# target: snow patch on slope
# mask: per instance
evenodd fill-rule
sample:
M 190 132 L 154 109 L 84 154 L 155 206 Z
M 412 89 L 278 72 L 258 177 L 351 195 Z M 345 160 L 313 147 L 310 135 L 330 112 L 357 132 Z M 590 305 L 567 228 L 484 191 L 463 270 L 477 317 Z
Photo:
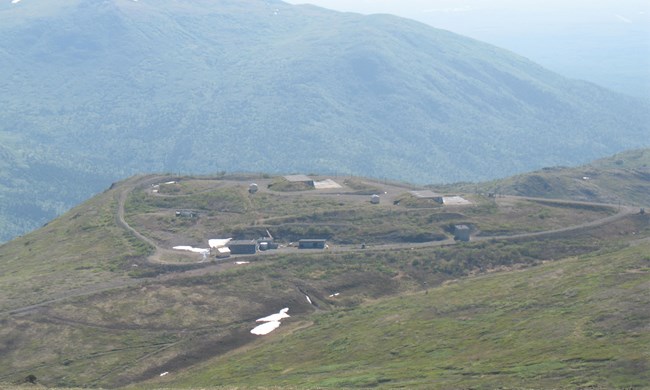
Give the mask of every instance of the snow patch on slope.
M 285 308 L 278 313 L 262 318 L 258 319 L 257 322 L 266 322 L 263 324 L 258 326 L 251 330 L 251 333 L 257 335 L 265 335 L 270 333 L 274 330 L 278 328 L 281 324 L 280 320 L 290 317 L 287 313 L 289 309 Z

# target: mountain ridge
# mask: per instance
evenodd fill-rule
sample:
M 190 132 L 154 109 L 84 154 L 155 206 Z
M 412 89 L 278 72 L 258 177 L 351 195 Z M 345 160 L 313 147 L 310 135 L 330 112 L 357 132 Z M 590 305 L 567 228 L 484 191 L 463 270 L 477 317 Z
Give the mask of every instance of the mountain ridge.
M 650 207 L 650 199 L 647 195 L 650 191 L 650 149 L 639 149 L 624 152 L 583 165 L 575 167 L 547 167 L 541 170 L 487 182 L 472 184 L 460 184 L 437 187 L 449 190 L 466 191 L 480 191 L 486 193 L 516 195 L 538 197 L 561 198 L 587 201 L 608 203 L 631 204 L 642 207 Z
M 506 51 L 408 20 L 385 15 L 363 16 L 277 2 L 178 2 L 86 1 L 49 3 L 46 7 L 36 1 L 0 6 L 0 19 L 14 21 L 0 28 L 7 38 L 0 47 L 0 62 L 10 70 L 0 80 L 12 94 L 0 93 L 0 139 L 18 152 L 35 154 L 37 161 L 100 178 L 106 183 L 141 172 L 173 172 L 196 173 L 234 171 L 346 173 L 427 183 L 494 178 L 543 166 L 582 162 L 644 143 L 648 120 L 647 107 L 637 101 L 582 82 L 565 79 Z M 77 193 L 74 201 L 104 187 L 83 185 L 66 188 Z M 70 206 L 71 197 L 56 199 Z

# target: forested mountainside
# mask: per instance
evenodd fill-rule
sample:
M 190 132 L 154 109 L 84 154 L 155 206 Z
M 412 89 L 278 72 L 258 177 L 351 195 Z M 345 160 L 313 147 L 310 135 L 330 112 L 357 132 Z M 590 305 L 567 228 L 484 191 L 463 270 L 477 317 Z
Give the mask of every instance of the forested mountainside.
M 648 143 L 649 107 L 635 100 L 583 82 L 566 79 L 512 53 L 467 38 L 404 19 L 384 15 L 364 16 L 263 0 L 219 1 L 41 0 L 0 3 L 0 68 L 0 141 L 3 147 L 3 165 L 19 167 L 3 169 L 0 189 L 3 200 L 1 241 L 20 234 L 121 178 L 140 172 L 198 173 L 236 171 L 349 173 L 427 183 L 495 178 L 544 166 L 574 164 Z

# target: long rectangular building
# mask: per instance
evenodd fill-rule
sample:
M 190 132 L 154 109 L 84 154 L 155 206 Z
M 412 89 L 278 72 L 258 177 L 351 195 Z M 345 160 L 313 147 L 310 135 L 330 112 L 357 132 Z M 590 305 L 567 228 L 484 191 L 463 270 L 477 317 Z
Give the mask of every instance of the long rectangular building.
M 301 249 L 325 249 L 326 247 L 326 239 L 301 239 L 298 243 L 298 248 Z
M 228 242 L 227 246 L 230 250 L 230 253 L 234 255 L 239 254 L 253 254 L 257 253 L 258 245 L 256 240 L 236 240 Z

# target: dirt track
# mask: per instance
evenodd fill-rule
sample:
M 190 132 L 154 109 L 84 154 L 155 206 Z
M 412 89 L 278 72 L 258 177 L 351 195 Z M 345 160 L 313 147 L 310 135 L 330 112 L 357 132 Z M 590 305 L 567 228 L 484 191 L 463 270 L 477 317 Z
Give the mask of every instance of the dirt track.
M 544 231 L 510 235 L 492 236 L 474 236 L 471 241 L 502 240 L 516 240 L 549 236 L 556 234 L 576 231 L 608 224 L 637 213 L 639 209 L 634 207 L 590 202 L 515 196 L 505 196 L 500 199 L 511 199 L 553 203 L 560 205 L 577 206 L 604 207 L 618 210 L 616 214 L 600 219 L 562 228 Z M 124 207 L 129 194 L 135 190 L 173 179 L 167 176 L 146 176 L 138 178 L 132 178 L 123 183 L 118 200 L 117 220 L 119 225 L 133 233 L 138 238 L 155 248 L 154 252 L 148 259 L 151 263 L 173 265 L 188 265 L 185 263 L 162 262 L 162 254 L 177 254 L 178 252 L 160 247 L 157 243 L 140 233 L 126 222 L 124 216 Z M 372 251 L 383 250 L 398 250 L 402 249 L 436 247 L 457 244 L 452 238 L 448 240 L 418 243 L 398 243 L 372 246 Z M 348 201 L 361 202 L 367 201 L 368 195 L 358 195 L 343 192 L 339 189 L 320 191 L 313 196 L 335 196 L 339 199 L 344 198 Z M 393 185 L 377 183 L 371 183 L 375 185 L 381 185 L 385 196 L 391 202 L 398 196 L 410 188 Z M 256 180 L 261 192 L 267 192 L 283 196 L 296 196 L 303 193 L 292 193 L 272 191 L 268 189 L 271 179 Z M 348 252 L 365 251 L 357 245 L 338 245 L 330 250 L 334 252 Z M 296 252 L 293 248 L 278 252 L 274 251 L 260 252 L 257 256 L 270 256 L 276 253 Z M 241 185 L 243 181 L 229 180 L 223 180 L 224 185 Z
M 285 250 L 261 252 L 256 255 L 237 256 L 225 261 L 215 263 L 211 262 L 200 268 L 162 275 L 156 277 L 113 282 L 102 285 L 89 286 L 76 290 L 37 304 L 12 309 L 0 314 L 21 315 L 51 304 L 77 297 L 90 295 L 116 289 L 197 276 L 222 271 L 229 268 L 234 267 L 233 259 L 242 260 L 264 257 L 270 257 L 277 253 L 297 253 L 297 248 L 285 248 Z M 116 222 L 120 227 L 130 232 L 136 237 L 154 248 L 154 252 L 149 256 L 148 261 L 154 264 L 176 265 L 177 264 L 162 261 L 163 255 L 178 255 L 177 251 L 164 248 L 129 225 L 125 218 L 125 204 L 129 194 L 138 189 L 143 189 L 157 183 L 173 180 L 171 176 L 148 175 L 128 179 L 120 184 L 115 196 L 117 201 Z M 617 214 L 593 221 L 553 230 L 504 236 L 473 237 L 471 241 L 506 240 L 519 240 L 529 238 L 538 238 L 562 233 L 579 231 L 608 224 L 638 213 L 639 209 L 635 207 L 597 203 L 538 198 L 508 196 L 507 198 L 555 203 L 565 205 L 607 207 L 618 210 Z M 399 243 L 380 245 L 373 245 L 363 250 L 357 245 L 338 245 L 328 250 L 335 252 L 387 251 L 434 247 L 457 244 L 452 238 L 442 241 L 415 243 Z M 397 196 L 404 192 L 406 188 L 386 184 L 386 197 Z M 345 198 L 350 201 L 364 202 L 368 199 L 366 195 L 345 194 Z M 295 196 L 297 194 L 269 191 L 263 181 L 258 181 L 262 190 L 285 196 Z M 338 190 L 319 192 L 313 196 L 328 196 L 337 195 Z M 303 255 L 323 255 L 321 250 L 311 252 L 299 252 Z M 241 185 L 241 181 L 225 180 L 226 185 Z M 177 265 L 186 265 L 189 263 L 179 263 Z
M 151 176 L 135 177 L 128 179 L 120 185 L 120 191 L 116 194 L 117 200 L 116 222 L 120 227 L 129 231 L 139 239 L 154 248 L 154 253 L 149 256 L 148 260 L 153 263 L 162 263 L 162 257 L 164 253 L 172 253 L 172 251 L 161 247 L 154 241 L 142 234 L 127 223 L 125 219 L 125 204 L 128 197 L 134 190 L 139 189 L 161 182 L 171 179 L 170 177 L 165 176 L 149 175 Z
M 47 316 L 50 321 L 70 326 L 93 327 L 109 331 L 122 331 L 123 326 L 103 326 L 81 320 L 73 320 L 50 314 L 48 306 L 71 299 L 126 288 L 133 288 L 220 272 L 236 266 L 234 260 L 271 259 L 275 253 L 298 253 L 302 256 L 323 256 L 324 251 L 299 251 L 294 248 L 286 248 L 282 250 L 262 252 L 256 255 L 237 256 L 222 262 L 210 262 L 196 269 L 174 272 L 149 278 L 121 280 L 70 291 L 57 297 L 51 297 L 48 301 L 3 312 L 0 315 L 22 316 L 35 311 Z M 593 221 L 562 228 L 544 231 L 506 236 L 472 237 L 472 241 L 503 240 L 518 240 L 530 238 L 537 238 L 570 232 L 577 232 L 615 222 L 638 213 L 639 208 L 607 204 L 520 197 L 504 197 L 503 199 L 547 202 L 570 206 L 582 206 L 605 207 L 618 210 L 615 214 Z M 148 261 L 155 264 L 175 265 L 162 261 L 163 257 L 170 258 L 169 254 L 179 254 L 163 247 L 128 224 L 125 218 L 125 205 L 130 194 L 137 190 L 142 190 L 154 184 L 174 179 L 167 176 L 147 176 L 129 179 L 120 184 L 115 194 L 116 205 L 115 220 L 120 227 L 154 248 Z M 228 333 L 229 341 L 226 345 L 222 339 L 215 339 L 205 343 L 202 347 L 188 355 L 180 355 L 163 366 L 153 368 L 139 375 L 138 380 L 156 377 L 163 371 L 183 368 L 213 353 L 217 347 L 226 353 L 231 353 L 242 348 L 250 348 L 258 344 L 250 343 L 251 337 L 247 328 L 237 333 Z M 337 245 L 330 248 L 331 252 L 376 252 L 435 247 L 446 245 L 458 245 L 452 238 L 443 241 L 418 243 L 401 243 L 377 245 L 362 249 L 357 245 Z M 138 359 L 138 363 L 177 345 L 180 341 L 161 344 Z M 192 329 L 184 328 L 172 329 L 176 331 L 200 333 L 205 331 L 214 334 L 216 329 L 225 329 L 233 324 L 216 327 L 210 325 Z M 345 194 L 346 201 L 355 202 L 368 202 L 368 195 Z M 285 332 L 289 333 L 311 325 L 311 323 L 302 321 L 286 328 Z M 403 194 L 406 188 L 392 187 L 386 191 L 386 198 Z M 110 375 L 126 370 L 128 366 L 121 366 L 104 374 L 99 380 Z M 314 193 L 314 196 L 340 196 L 334 192 L 328 193 Z M 297 194 L 268 191 L 283 196 L 296 196 Z M 241 181 L 227 181 L 225 185 L 241 185 Z M 98 354 L 90 357 L 80 355 L 79 359 L 92 359 Z M 112 350 L 103 353 L 108 354 L 121 351 Z M 253 320 L 248 319 L 241 322 L 247 324 Z M 638 241 L 647 242 L 650 238 L 644 238 Z M 256 263 L 251 263 L 248 267 L 255 267 Z M 138 346 L 132 348 L 145 348 Z M 184 265 L 188 263 L 178 263 Z

